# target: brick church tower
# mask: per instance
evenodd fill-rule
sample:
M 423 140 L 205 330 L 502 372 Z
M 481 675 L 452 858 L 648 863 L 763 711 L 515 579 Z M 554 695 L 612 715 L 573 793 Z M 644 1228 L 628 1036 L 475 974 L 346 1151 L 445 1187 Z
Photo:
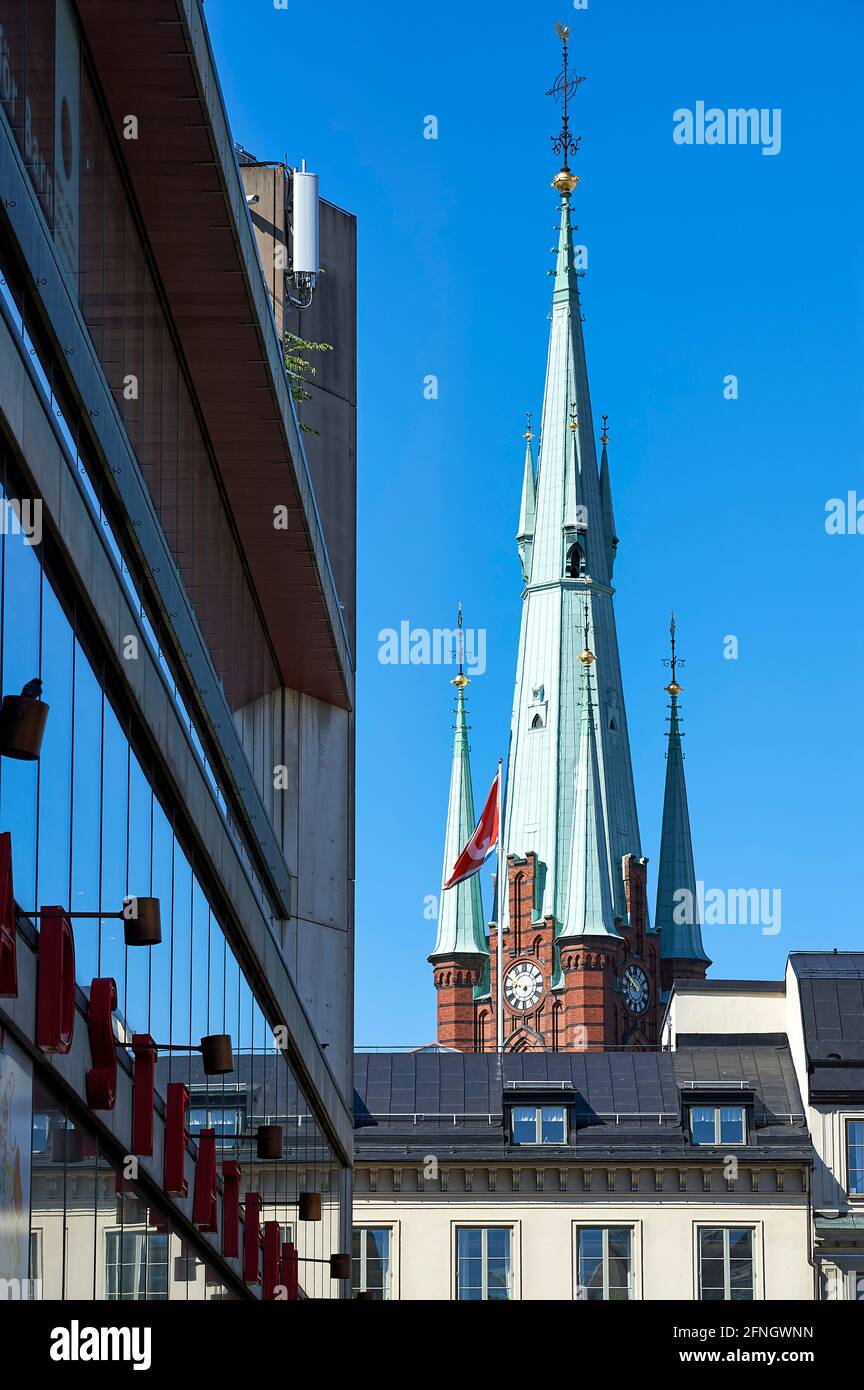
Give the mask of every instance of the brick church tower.
M 564 97 L 563 128 L 553 145 L 565 162 L 552 184 L 560 198 L 559 228 L 541 429 L 536 470 L 528 427 L 517 544 L 523 579 L 521 626 L 510 738 L 503 837 L 507 876 L 503 932 L 503 1046 L 509 1050 L 564 1050 L 654 1046 L 658 1043 L 662 998 L 674 978 L 703 976 L 709 962 L 701 946 L 681 742 L 673 626 L 671 709 L 656 922 L 651 927 L 647 906 L 647 862 L 642 856 L 613 602 L 612 577 L 618 544 L 613 511 L 605 418 L 599 467 L 596 459 L 570 201 L 578 180 L 567 165 L 579 142 L 570 136 L 567 100 L 580 81 L 568 76 L 566 31 L 563 72 L 555 88 Z M 497 922 L 485 934 L 477 875 L 442 894 L 436 946 L 431 956 L 438 1002 L 438 1042 L 463 1051 L 497 1049 Z M 457 684 L 457 726 L 445 851 L 445 879 L 475 827 L 461 673 Z

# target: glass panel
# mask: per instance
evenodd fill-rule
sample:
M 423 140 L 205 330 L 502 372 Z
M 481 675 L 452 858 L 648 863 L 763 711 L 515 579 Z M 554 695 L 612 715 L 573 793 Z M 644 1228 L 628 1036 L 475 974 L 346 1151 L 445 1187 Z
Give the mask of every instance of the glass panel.
M 561 1144 L 566 1143 L 566 1113 L 564 1107 L 543 1107 L 541 1118 L 542 1122 L 541 1133 L 541 1139 L 543 1143 L 552 1143 Z
M 168 1296 L 168 1233 L 155 1230 L 135 1230 L 106 1231 L 106 1298 L 110 1301 L 165 1300 Z
M 20 693 L 25 684 L 40 674 L 41 573 L 37 553 L 15 521 L 14 514 L 7 512 L 9 518 L 2 535 L 3 563 L 2 689 L 3 695 Z M 26 909 L 36 909 L 37 794 L 40 763 L 4 758 L 0 767 L 0 824 L 12 834 L 14 883 L 17 901 Z
M 72 810 L 72 860 L 70 908 L 74 913 L 99 911 L 99 856 L 101 792 L 102 692 L 84 653 L 76 640 L 74 648 L 73 680 L 74 684 Z M 99 949 L 101 922 L 94 920 L 81 920 L 74 923 L 76 968 L 76 977 L 82 987 L 89 988 L 91 979 L 99 974 Z
M 713 1107 L 690 1107 L 690 1122 L 692 1142 L 696 1144 L 713 1144 L 715 1140 L 715 1122 L 716 1112 Z
M 65 1182 L 66 1174 L 66 1120 L 63 1108 L 36 1080 L 33 1089 L 33 1136 L 31 1160 L 31 1235 L 37 1237 L 30 1245 L 37 1248 L 42 1282 L 41 1294 L 44 1299 L 56 1300 L 64 1297 L 64 1273 L 66 1262 Z
M 532 1144 L 537 1142 L 537 1108 L 532 1106 L 524 1106 L 522 1107 L 514 1107 L 512 1111 L 512 1131 L 514 1144 Z
M 729 1231 L 729 1251 L 731 1259 L 751 1258 L 752 1250 L 752 1230 L 746 1228 L 742 1229 L 734 1229 Z
M 69 623 L 49 585 L 42 584 L 42 676 L 46 698 L 51 708 L 46 725 L 39 765 L 39 841 L 37 901 L 24 906 L 69 905 L 70 891 L 72 761 L 72 695 L 73 637 Z
M 720 1143 L 740 1144 L 745 1142 L 745 1117 L 743 1107 L 720 1107 Z

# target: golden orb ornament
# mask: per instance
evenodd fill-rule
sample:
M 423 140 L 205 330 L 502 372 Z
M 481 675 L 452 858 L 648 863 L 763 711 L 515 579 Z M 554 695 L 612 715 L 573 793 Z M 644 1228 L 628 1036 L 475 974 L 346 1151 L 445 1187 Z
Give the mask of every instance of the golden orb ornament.
M 579 178 L 565 167 L 558 173 L 552 181 L 552 187 L 564 196 L 568 196 L 575 188 L 579 182 Z

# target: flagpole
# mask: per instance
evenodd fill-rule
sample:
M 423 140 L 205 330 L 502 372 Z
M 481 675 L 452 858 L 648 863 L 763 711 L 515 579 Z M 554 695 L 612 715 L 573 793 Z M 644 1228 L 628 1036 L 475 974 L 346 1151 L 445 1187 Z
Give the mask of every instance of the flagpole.
M 499 1053 L 503 1053 L 504 1045 L 503 970 L 503 945 L 504 907 L 506 887 L 504 870 L 503 771 L 503 761 L 499 757 L 498 766 L 498 821 L 497 924 L 496 961 L 497 995 L 497 1046 Z

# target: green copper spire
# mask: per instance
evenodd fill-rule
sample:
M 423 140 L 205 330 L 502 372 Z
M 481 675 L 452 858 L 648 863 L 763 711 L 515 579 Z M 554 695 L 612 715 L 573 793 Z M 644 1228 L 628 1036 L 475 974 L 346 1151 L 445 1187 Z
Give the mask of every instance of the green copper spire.
M 527 425 L 525 433 L 526 447 L 519 525 L 517 536 L 518 549 L 523 572 L 523 578 L 526 583 L 530 580 L 532 551 L 536 509 L 536 495 L 534 466 L 531 445 L 534 437 L 531 425 L 532 415 L 530 411 L 527 416 Z
M 457 692 L 455 733 L 445 840 L 442 883 L 446 881 L 476 826 L 470 763 L 465 697 L 465 690 L 469 682 L 463 671 L 461 642 L 462 610 L 460 603 L 458 621 L 460 644 L 458 673 L 452 682 Z M 479 873 L 441 893 L 436 942 L 430 961 L 459 955 L 488 957 L 488 948 L 483 917 Z
M 595 658 L 587 638 L 590 633 L 587 594 L 584 603 L 584 622 L 586 645 L 579 658 L 582 668 L 581 713 L 569 885 L 565 926 L 558 936 L 561 941 L 587 936 L 621 937 L 615 923 L 606 839 L 597 737 L 596 714 L 591 672 Z
M 682 745 L 678 701 L 683 688 L 677 681 L 677 669 L 684 664 L 676 650 L 676 624 L 673 612 L 670 628 L 671 657 L 667 663 L 671 669 L 671 680 L 666 690 L 670 697 L 670 709 L 666 776 L 659 864 L 655 930 L 659 930 L 661 959 L 692 960 L 711 964 L 702 944 Z
M 602 449 L 600 469 L 600 496 L 601 512 L 607 549 L 607 557 L 610 576 L 613 570 L 618 541 L 615 525 L 608 455 L 608 416 L 604 415 L 602 419 L 603 425 L 601 437 Z
M 587 369 L 571 201 L 579 181 L 567 163 L 577 147 L 566 108 L 560 134 L 552 144 L 565 161 L 552 183 L 558 195 L 558 238 L 536 473 L 530 566 L 527 574 L 522 541 L 522 615 L 511 725 L 504 835 L 504 854 L 521 857 L 535 852 L 538 863 L 535 921 L 553 917 L 557 935 L 580 929 L 580 903 L 594 900 L 595 870 L 605 862 L 609 890 L 597 888 L 598 915 L 613 929 L 615 920 L 628 921 L 621 860 L 627 855 L 642 856 L 613 601 L 612 568 L 614 527 L 607 461 L 604 482 L 598 466 Z M 589 647 L 586 627 L 590 627 L 595 666 L 590 683 L 594 727 L 585 731 L 580 654 Z M 553 90 L 562 98 L 571 97 L 579 82 L 568 71 L 566 62 Z M 580 785 L 579 826 L 574 828 Z M 595 829 L 584 829 L 592 817 Z

